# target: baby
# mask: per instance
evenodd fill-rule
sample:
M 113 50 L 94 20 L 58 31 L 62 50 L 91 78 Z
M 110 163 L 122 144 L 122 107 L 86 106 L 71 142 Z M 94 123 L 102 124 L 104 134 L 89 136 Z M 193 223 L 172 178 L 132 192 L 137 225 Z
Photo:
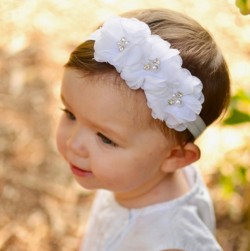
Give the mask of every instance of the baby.
M 210 34 L 194 20 L 182 14 L 166 9 L 146 9 L 129 12 L 107 21 L 84 42 L 73 51 L 66 65 L 61 88 L 61 94 L 64 112 L 59 125 L 57 136 L 58 149 L 67 162 L 77 182 L 84 188 L 94 190 L 98 189 L 91 214 L 87 231 L 80 250 L 89 251 L 150 251 L 171 250 L 194 251 L 222 251 L 213 234 L 215 225 L 213 207 L 206 188 L 197 169 L 191 164 L 199 159 L 200 151 L 194 140 L 212 123 L 217 119 L 226 108 L 229 100 L 230 84 L 227 66 L 221 53 Z

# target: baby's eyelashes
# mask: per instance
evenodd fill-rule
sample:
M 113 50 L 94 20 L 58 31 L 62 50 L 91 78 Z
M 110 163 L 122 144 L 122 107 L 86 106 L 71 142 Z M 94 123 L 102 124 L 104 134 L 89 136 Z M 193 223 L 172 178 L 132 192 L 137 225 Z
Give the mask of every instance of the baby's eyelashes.
M 104 144 L 116 147 L 118 145 L 115 143 L 107 137 L 102 134 L 103 133 L 98 132 L 97 135 L 101 140 Z
M 60 108 L 60 110 L 62 110 L 64 112 L 68 119 L 72 120 L 76 120 L 76 118 L 73 113 L 68 110 L 69 109 L 64 108 Z

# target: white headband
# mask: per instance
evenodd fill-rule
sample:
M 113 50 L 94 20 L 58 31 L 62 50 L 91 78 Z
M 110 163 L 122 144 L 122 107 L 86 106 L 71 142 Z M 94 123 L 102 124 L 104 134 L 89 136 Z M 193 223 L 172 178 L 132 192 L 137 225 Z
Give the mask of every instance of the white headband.
M 157 35 L 152 35 L 148 25 L 134 18 L 126 18 L 116 17 L 104 23 L 102 27 L 96 31 L 90 36 L 89 40 L 95 40 L 94 49 L 94 59 L 98 62 L 105 62 L 113 65 L 120 74 L 121 77 L 131 89 L 143 89 L 147 100 L 147 105 L 152 111 L 152 118 L 164 121 L 168 127 L 180 131 L 189 130 L 196 139 L 206 127 L 199 115 L 204 101 L 204 97 L 202 93 L 202 85 L 201 80 L 194 76 L 186 69 L 182 67 L 182 60 L 177 49 L 170 48 L 170 44 Z

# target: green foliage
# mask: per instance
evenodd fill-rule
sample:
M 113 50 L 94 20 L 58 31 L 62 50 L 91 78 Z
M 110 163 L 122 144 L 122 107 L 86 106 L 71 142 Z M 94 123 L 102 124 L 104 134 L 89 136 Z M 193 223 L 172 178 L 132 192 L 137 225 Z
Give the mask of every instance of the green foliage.
M 229 110 L 229 115 L 223 122 L 224 125 L 232 125 L 239 124 L 243 123 L 250 122 L 250 116 L 249 112 L 250 108 L 250 94 L 243 90 L 240 90 L 232 97 Z
M 241 14 L 246 15 L 250 14 L 250 0 L 236 0 L 236 5 L 239 9 L 241 13 Z
M 247 176 L 247 168 L 246 166 L 238 165 L 240 166 L 235 166 L 231 173 L 225 174 L 221 174 L 219 181 L 219 182 L 221 185 L 222 190 L 224 197 L 229 198 L 236 192 L 237 193 L 241 193 L 248 181 Z
M 250 205 L 245 202 L 249 201 L 249 189 L 250 185 L 249 182 L 250 176 L 249 159 L 250 161 L 249 153 L 250 145 L 249 141 L 246 136 L 245 142 L 243 142 L 242 146 L 234 149 L 227 154 L 225 156 L 224 162 L 220 165 L 219 169 L 218 178 L 219 189 L 225 200 L 230 204 L 230 201 L 242 201 L 236 206 L 231 204 L 231 209 L 228 209 L 228 214 L 234 219 L 233 212 L 240 212 L 240 219 L 250 222 Z M 228 116 L 226 118 L 223 122 L 223 126 L 244 125 L 245 126 L 237 128 L 248 128 L 250 120 L 250 93 L 246 90 L 240 89 L 236 94 L 232 96 L 229 108 Z

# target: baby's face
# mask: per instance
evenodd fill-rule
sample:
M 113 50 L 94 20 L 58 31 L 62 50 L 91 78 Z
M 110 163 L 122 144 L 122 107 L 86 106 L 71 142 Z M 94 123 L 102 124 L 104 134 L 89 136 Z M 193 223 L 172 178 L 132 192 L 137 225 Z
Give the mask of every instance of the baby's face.
M 71 170 L 79 184 L 85 188 L 90 189 L 104 188 L 129 197 L 159 183 L 165 175 L 161 168 L 163 162 L 170 152 L 170 146 L 160 130 L 149 123 L 151 117 L 149 108 L 147 108 L 145 98 L 141 92 L 131 96 L 127 93 L 122 93 L 123 88 L 115 88 L 114 85 L 103 83 L 103 81 L 113 80 L 106 77 L 98 80 L 98 77 L 84 76 L 80 75 L 76 70 L 66 69 L 63 78 L 61 92 L 64 109 L 58 129 L 57 138 L 58 149 L 68 163 Z M 126 91 L 136 92 L 131 90 Z

